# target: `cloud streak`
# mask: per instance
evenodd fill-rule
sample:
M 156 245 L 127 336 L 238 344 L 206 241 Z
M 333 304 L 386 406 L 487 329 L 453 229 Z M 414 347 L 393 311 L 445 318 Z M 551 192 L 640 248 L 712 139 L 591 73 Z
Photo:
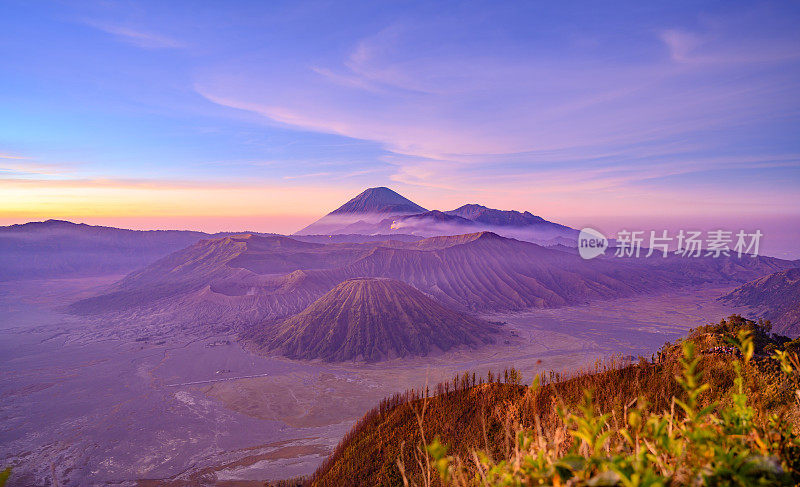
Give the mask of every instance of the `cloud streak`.
M 214 103 L 259 114 L 282 125 L 381 143 L 388 152 L 387 158 L 397 169 L 391 179 L 409 184 L 452 189 L 473 174 L 485 181 L 485 168 L 513 158 L 527 175 L 542 175 L 554 161 L 572 161 L 579 167 L 575 171 L 565 162 L 565 174 L 579 173 L 608 185 L 673 175 L 668 163 L 648 164 L 645 159 L 654 150 L 676 159 L 691 157 L 691 164 L 679 164 L 681 174 L 723 167 L 714 162 L 714 147 L 733 144 L 742 126 L 757 131 L 772 118 L 788 116 L 800 108 L 793 94 L 798 78 L 797 34 L 781 33 L 768 39 L 742 39 L 733 27 L 721 21 L 703 32 L 674 28 L 649 33 L 654 44 L 648 55 L 636 60 L 572 60 L 543 55 L 513 56 L 486 56 L 434 41 L 441 24 L 409 29 L 394 25 L 356 42 L 338 66 L 303 68 L 275 73 L 272 66 L 244 57 L 231 64 L 216 67 L 200 76 L 195 87 L 200 94 Z M 602 153 L 622 156 L 600 172 L 592 169 Z M 438 47 L 419 56 L 415 48 L 420 39 Z M 624 173 L 624 177 L 604 179 L 599 173 Z M 742 156 L 758 159 L 760 155 L 746 149 Z M 756 52 L 769 53 L 759 57 L 750 55 Z
M 403 6 L 355 4 L 343 9 L 333 2 L 192 4 L 146 0 L 134 3 L 64 3 L 51 11 L 15 2 L 0 19 L 10 42 L 0 70 L 1 134 L 0 183 L 26 207 L 45 209 L 111 207 L 118 211 L 192 211 L 221 211 L 210 203 L 218 199 L 231 215 L 283 211 L 324 213 L 367 186 L 390 185 L 428 207 L 448 208 L 471 202 L 542 213 L 554 220 L 592 210 L 609 215 L 650 211 L 661 215 L 702 209 L 730 214 L 800 208 L 800 143 L 795 135 L 800 129 L 800 36 L 798 7 L 787 3 L 724 4 L 639 4 L 618 1 L 599 7 L 525 2 L 501 7 L 480 2 L 456 3 L 445 9 L 427 2 L 407 2 Z M 322 188 L 331 199 L 319 200 L 313 191 Z M 191 195 L 183 200 L 166 196 L 170 193 Z
M 177 49 L 186 47 L 185 43 L 171 37 L 126 25 L 103 21 L 84 19 L 84 24 L 116 37 L 119 40 L 138 47 L 146 49 Z

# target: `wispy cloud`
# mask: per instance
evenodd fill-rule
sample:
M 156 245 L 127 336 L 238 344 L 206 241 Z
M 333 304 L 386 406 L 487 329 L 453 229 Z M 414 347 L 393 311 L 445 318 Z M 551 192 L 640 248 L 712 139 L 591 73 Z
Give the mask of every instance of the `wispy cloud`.
M 648 31 L 653 49 L 635 59 L 607 56 L 578 60 L 536 52 L 489 56 L 463 49 L 459 42 L 437 41 L 442 25 L 431 22 L 414 26 L 392 25 L 356 42 L 338 63 L 322 68 L 276 70 L 243 57 L 200 74 L 196 91 L 214 103 L 263 115 L 274 122 L 303 130 L 333 134 L 381 143 L 387 152 L 386 160 L 395 168 L 391 179 L 405 184 L 450 189 L 511 178 L 565 175 L 548 187 L 568 192 L 567 184 L 582 181 L 585 188 L 614 188 L 652 179 L 737 166 L 737 162 L 714 156 L 721 146 L 741 145 L 736 134 L 748 126 L 755 130 L 777 117 L 788 117 L 799 108 L 792 94 L 798 78 L 800 55 L 794 33 L 776 32 L 766 37 L 740 36 L 741 26 L 721 18 L 690 29 L 679 27 Z M 766 164 L 770 155 L 743 146 L 739 157 Z M 800 164 L 794 158 L 783 163 L 789 168 Z M 420 43 L 432 48 L 420 53 Z
M 215 212 L 210 194 L 231 198 L 231 209 L 259 193 L 254 186 L 295 188 L 328 187 L 337 195 L 323 205 L 312 196 L 307 203 L 277 189 L 272 211 L 279 212 L 283 201 L 321 208 L 366 185 L 391 184 L 427 207 L 449 206 L 462 198 L 515 209 L 552 208 L 554 215 L 597 208 L 607 212 L 644 211 L 638 201 L 652 197 L 668 209 L 697 207 L 689 192 L 707 183 L 701 198 L 734 214 L 767 200 L 769 208 L 798 207 L 800 191 L 790 184 L 800 176 L 798 153 L 800 58 L 799 10 L 783 2 L 755 5 L 706 3 L 701 6 L 678 3 L 632 7 L 634 2 L 622 2 L 599 11 L 525 2 L 497 9 L 473 2 L 453 4 L 446 12 L 420 1 L 376 8 L 356 3 L 344 11 L 330 2 L 197 4 L 190 9 L 173 2 L 146 1 L 133 3 L 95 2 L 78 6 L 63 4 L 60 19 L 46 19 L 35 7 L 15 9 L 20 51 L 3 60 L 7 76 L 0 76 L 0 91 L 9 90 L 12 100 L 5 125 L 0 178 L 14 182 L 17 198 L 53 201 L 61 193 L 78 202 L 83 191 L 113 200 L 117 191 L 144 205 L 152 195 L 184 209 L 187 203 L 164 196 L 170 192 L 192 194 L 191 202 Z M 64 159 L 88 161 L 77 170 L 50 162 Z M 42 159 L 17 156 L 10 148 L 29 148 Z M 157 54 L 129 48 L 171 49 Z
M 669 49 L 670 57 L 677 62 L 685 62 L 690 61 L 694 49 L 703 41 L 695 34 L 678 29 L 667 29 L 660 32 L 660 37 Z
M 56 164 L 39 162 L 30 157 L 4 153 L 0 153 L 0 177 L 5 176 L 21 177 L 34 176 L 51 176 L 62 175 L 71 172 L 74 165 L 64 163 Z
M 16 155 L 0 153 L 0 159 L 22 160 L 25 160 L 29 158 L 21 156 Z
M 296 175 L 291 175 L 283 176 L 283 179 L 287 180 L 298 179 L 313 179 L 330 176 L 334 176 L 334 173 L 328 172 L 317 172 L 313 173 Z
M 109 22 L 86 19 L 82 22 L 87 25 L 114 36 L 121 41 L 146 49 L 180 48 L 187 47 L 184 43 L 171 37 L 161 34 L 122 24 L 118 24 Z

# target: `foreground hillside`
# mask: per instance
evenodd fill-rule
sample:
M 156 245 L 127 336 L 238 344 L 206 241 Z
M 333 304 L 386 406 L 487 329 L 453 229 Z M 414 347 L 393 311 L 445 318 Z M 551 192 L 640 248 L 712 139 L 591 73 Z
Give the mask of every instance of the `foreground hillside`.
M 756 316 L 771 321 L 775 331 L 789 336 L 800 336 L 800 268 L 793 268 L 763 277 L 744 285 L 719 298 L 725 302 L 734 305 L 750 306 Z
M 523 387 L 513 369 L 500 376 L 477 380 L 468 374 L 434 391 L 414 391 L 387 400 L 364 417 L 308 482 L 317 486 L 357 485 L 403 485 L 404 476 L 413 485 L 446 484 L 531 485 L 560 483 L 572 477 L 571 485 L 658 485 L 654 479 L 668 471 L 676 484 L 694 483 L 698 479 L 686 475 L 709 458 L 695 458 L 691 455 L 740 455 L 739 459 L 711 457 L 710 470 L 702 475 L 716 475 L 717 485 L 750 485 L 760 475 L 768 480 L 765 485 L 789 485 L 800 480 L 800 440 L 788 431 L 798 421 L 798 364 L 773 360 L 767 355 L 788 345 L 785 338 L 771 337 L 755 323 L 737 317 L 693 331 L 686 343 L 692 346 L 665 346 L 653 362 L 642 360 L 638 365 L 598 365 L 597 370 L 571 378 L 543 377 L 541 387 Z M 739 335 L 740 330 L 750 330 L 752 339 L 744 339 L 742 357 L 725 340 Z M 626 484 L 620 479 L 633 472 L 649 472 L 650 478 Z M 585 391 L 592 391 L 592 403 L 584 410 Z M 695 349 L 699 355 L 696 361 L 681 358 Z M 682 451 L 688 452 L 678 460 L 671 458 Z M 608 454 L 613 449 L 629 457 Z M 742 363 L 740 376 L 734 363 Z M 638 439 L 648 437 L 649 447 Z M 790 422 L 779 423 L 781 414 Z M 749 350 L 756 353 L 748 362 Z
M 492 335 L 498 331 L 496 325 L 446 308 L 406 283 L 391 279 L 369 278 L 354 278 L 342 282 L 299 314 L 286 320 L 278 325 L 253 327 L 247 334 L 247 338 L 263 349 L 279 352 L 291 358 L 333 361 L 358 360 L 375 361 L 388 358 L 426 355 L 435 350 L 445 351 L 457 346 L 475 347 L 494 341 Z

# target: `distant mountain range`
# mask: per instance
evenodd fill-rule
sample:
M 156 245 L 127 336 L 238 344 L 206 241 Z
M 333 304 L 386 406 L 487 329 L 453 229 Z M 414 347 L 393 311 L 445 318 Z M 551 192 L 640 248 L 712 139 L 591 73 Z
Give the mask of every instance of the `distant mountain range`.
M 569 228 L 562 225 L 554 224 L 543 219 L 528 212 L 521 213 L 517 211 L 507 211 L 491 209 L 481 205 L 475 204 L 467 204 L 456 209 L 445 212 L 449 215 L 457 216 L 472 221 L 476 223 L 502 227 L 509 226 L 515 227 L 524 226 L 547 225 L 556 225 L 564 229 Z
M 130 273 L 174 252 L 205 239 L 241 234 L 243 232 L 222 232 L 211 234 L 202 232 L 181 230 L 132 230 L 75 223 L 59 220 L 49 220 L 0 227 L 0 281 L 27 279 L 70 278 Z M 330 243 L 343 242 L 371 242 L 392 239 L 404 241 L 416 241 L 423 237 L 396 233 L 383 235 L 345 234 L 296 236 L 295 240 Z M 275 235 L 255 233 L 253 235 Z
M 480 319 L 446 308 L 415 288 L 401 281 L 382 278 L 351 278 L 343 281 L 298 314 L 276 325 L 253 326 L 244 334 L 247 340 L 268 351 L 277 351 L 291 358 L 336 361 L 356 360 L 375 361 L 396 357 L 424 356 L 436 350 L 445 351 L 458 346 L 476 347 L 494 341 L 493 335 L 499 330 L 497 326 Z
M 173 329 L 200 330 L 218 326 L 234 330 L 260 350 L 296 358 L 331 360 L 377 360 L 398 356 L 421 355 L 458 346 L 476 346 L 490 340 L 494 326 L 474 317 L 475 313 L 559 307 L 707 284 L 737 285 L 756 280 L 729 295 L 730 302 L 756 306 L 784 332 L 797 334 L 796 268 L 797 263 L 769 257 L 682 258 L 673 254 L 666 258 L 581 260 L 573 246 L 576 231 L 527 212 L 496 210 L 472 203 L 450 211 L 427 210 L 387 188 L 371 188 L 292 237 L 270 234 L 209 234 L 187 231 L 132 231 L 52 220 L 0 228 L 0 280 L 32 278 L 74 277 L 127 272 L 126 276 L 100 294 L 71 304 L 68 311 L 93 318 L 111 330 L 141 329 L 152 335 L 169 334 Z
M 119 273 L 123 274 L 146 265 L 161 257 L 192 244 L 203 238 L 214 237 L 201 232 L 185 231 L 138 231 L 74 223 L 58 220 L 45 221 L 0 227 L 0 281 L 33 278 L 80 277 Z
M 221 232 L 212 234 L 185 230 L 131 230 L 74 223 L 57 219 L 0 227 L 0 281 L 25 279 L 96 276 L 131 272 L 171 253 L 205 239 L 240 234 L 244 232 Z M 471 233 L 495 229 L 502 235 L 536 242 L 570 244 L 578 233 L 567 227 L 546 221 L 527 212 L 493 210 L 479 205 L 466 205 L 448 212 L 430 211 L 385 187 L 369 188 L 326 216 L 295 234 L 295 240 L 324 243 L 371 242 L 387 240 L 415 241 L 425 237 Z M 271 235 L 248 232 L 255 235 Z
M 433 210 L 429 211 L 386 187 L 377 187 L 368 189 L 311 225 L 299 231 L 294 235 L 329 234 L 408 234 L 426 237 L 491 231 L 500 235 L 547 245 L 575 243 L 579 231 L 569 227 L 548 221 L 529 212 L 491 209 L 477 204 L 468 204 L 451 211 Z
M 389 278 L 405 282 L 452 310 L 463 311 L 519 310 L 571 305 L 708 283 L 742 283 L 791 266 L 784 260 L 763 257 L 757 258 L 642 259 L 618 262 L 613 259 L 581 260 L 575 252 L 546 248 L 532 243 L 501 237 L 488 231 L 465 235 L 434 237 L 412 242 L 388 241 L 380 242 L 319 244 L 278 236 L 239 235 L 203 240 L 130 274 L 105 293 L 73 304 L 72 312 L 83 314 L 115 314 L 125 321 L 134 318 L 137 322 L 186 327 L 223 324 L 241 329 L 269 320 L 281 319 L 298 313 L 343 281 L 360 277 Z
M 792 268 L 765 276 L 741 286 L 720 298 L 724 302 L 735 305 L 751 307 L 756 318 L 763 318 L 772 322 L 774 332 L 793 337 L 800 336 L 800 268 Z

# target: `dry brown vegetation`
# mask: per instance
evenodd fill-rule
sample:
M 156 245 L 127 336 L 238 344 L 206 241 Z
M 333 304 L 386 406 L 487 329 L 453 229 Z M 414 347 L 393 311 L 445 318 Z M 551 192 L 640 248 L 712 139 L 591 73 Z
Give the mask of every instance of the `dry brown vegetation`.
M 435 390 L 411 391 L 386 400 L 362 419 L 345 438 L 334 452 L 310 479 L 309 484 L 319 486 L 365 485 L 403 485 L 402 467 L 407 478 L 418 485 L 440 484 L 437 475 L 431 476 L 430 459 L 421 445 L 429 445 L 435 436 L 448 447 L 448 454 L 457 459 L 471 459 L 477 449 L 496 460 L 511 458 L 517 445 L 516 433 L 522 429 L 535 430 L 555 443 L 565 453 L 575 440 L 566 433 L 559 407 L 574 408 L 583 402 L 585 391 L 591 391 L 598 414 L 607 412 L 610 425 L 625 425 L 628 410 L 635 405 L 643 411 L 675 411 L 674 398 L 686 401 L 686 390 L 675 380 L 682 372 L 681 347 L 667 344 L 653 361 L 641 359 L 638 364 L 626 365 L 618 360 L 596 365 L 597 369 L 566 378 L 552 373 L 541 387 L 532 388 L 517 384 L 515 373 L 506 374 L 476 381 L 470 374 L 457 378 L 451 384 L 438 386 Z M 755 358 L 743 371 L 744 392 L 750 399 L 757 420 L 764 421 L 768 413 L 788 414 L 796 424 L 798 411 L 793 399 L 795 385 L 784 379 L 778 363 L 763 354 L 771 347 L 785 343 L 785 339 L 774 340 L 757 325 L 733 316 L 727 321 L 693 331 L 688 339 L 697 343 L 697 350 L 701 353 L 697 371 L 711 388 L 699 396 L 698 408 L 727 396 L 734 386 L 736 375 L 731 367 L 732 355 L 714 348 L 726 346 L 725 338 L 744 326 L 755 330 Z

